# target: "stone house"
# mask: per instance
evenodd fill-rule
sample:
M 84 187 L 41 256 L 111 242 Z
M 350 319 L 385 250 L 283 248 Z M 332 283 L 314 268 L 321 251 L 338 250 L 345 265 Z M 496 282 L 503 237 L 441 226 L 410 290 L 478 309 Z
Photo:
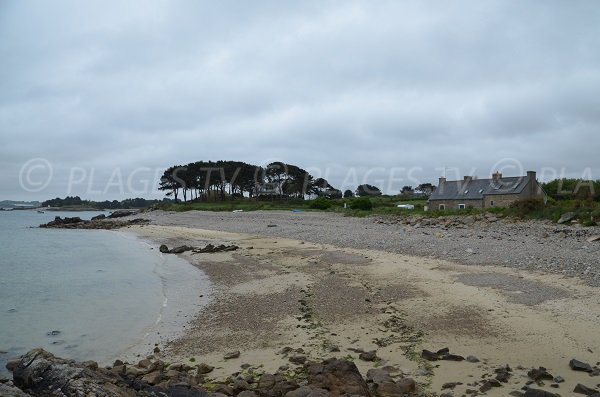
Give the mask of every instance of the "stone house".
M 428 209 L 461 209 L 470 207 L 479 208 L 506 207 L 516 201 L 536 198 L 543 199 L 546 203 L 547 195 L 537 180 L 535 171 L 528 171 L 526 176 L 504 177 L 498 172 L 494 173 L 490 179 L 478 179 L 471 176 L 465 176 L 463 180 L 453 181 L 448 181 L 443 177 L 439 177 L 439 185 L 429 198 L 428 203 Z

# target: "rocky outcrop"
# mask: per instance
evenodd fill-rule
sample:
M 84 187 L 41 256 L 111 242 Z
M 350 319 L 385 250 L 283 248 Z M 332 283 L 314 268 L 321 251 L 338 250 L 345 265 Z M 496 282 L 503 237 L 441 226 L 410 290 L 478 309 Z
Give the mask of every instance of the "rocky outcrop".
M 131 364 L 117 360 L 111 367 L 99 368 L 97 363 L 90 361 L 81 363 L 56 357 L 43 349 L 34 349 L 7 366 L 13 373 L 14 384 L 18 389 L 9 384 L 0 385 L 0 395 L 13 397 L 47 397 L 51 396 L 68 397 L 90 396 L 111 397 L 218 397 L 227 396 L 250 397 L 321 397 L 348 395 L 371 397 L 401 397 L 407 395 L 416 396 L 416 383 L 409 378 L 394 379 L 383 370 L 370 370 L 366 381 L 353 362 L 334 358 L 326 360 L 321 363 L 308 362 L 299 367 L 295 377 L 287 373 L 263 374 L 259 376 L 245 376 L 239 373 L 234 374 L 222 383 L 216 383 L 207 376 L 214 368 L 205 363 L 194 367 L 183 364 L 167 364 L 159 359 L 144 359 L 135 364 Z
M 222 244 L 215 246 L 212 244 L 208 244 L 204 247 L 196 247 L 185 245 L 178 246 L 171 249 L 169 249 L 167 245 L 164 244 L 159 247 L 160 253 L 179 254 L 190 251 L 194 254 L 205 253 L 209 253 L 228 252 L 237 250 L 239 247 L 235 245 L 226 245 Z
M 112 219 L 134 215 L 138 214 L 138 210 L 122 209 L 113 212 L 107 217 Z
M 41 228 L 53 228 L 76 229 L 115 229 L 135 225 L 141 225 L 148 224 L 149 220 L 138 218 L 130 220 L 122 220 L 118 221 L 108 220 L 104 217 L 97 216 L 89 220 L 83 220 L 78 217 L 64 217 L 66 218 L 56 217 L 54 220 L 39 226 Z

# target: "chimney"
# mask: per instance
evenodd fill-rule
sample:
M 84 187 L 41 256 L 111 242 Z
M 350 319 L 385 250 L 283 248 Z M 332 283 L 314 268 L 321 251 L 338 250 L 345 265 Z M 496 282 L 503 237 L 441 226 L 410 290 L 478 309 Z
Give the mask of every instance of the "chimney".
M 492 179 L 493 181 L 497 181 L 502 178 L 502 173 L 501 173 L 498 171 L 496 171 L 496 172 L 492 174 Z
M 535 197 L 538 193 L 538 186 L 536 178 L 536 172 L 534 171 L 527 171 L 527 183 L 529 183 L 530 189 L 530 193 L 531 197 Z
M 466 183 L 470 182 L 473 178 L 473 176 L 464 176 L 464 180 L 463 178 L 464 183 Z
M 440 186 L 444 183 L 446 182 L 446 178 L 444 177 L 439 177 L 439 181 L 438 186 Z

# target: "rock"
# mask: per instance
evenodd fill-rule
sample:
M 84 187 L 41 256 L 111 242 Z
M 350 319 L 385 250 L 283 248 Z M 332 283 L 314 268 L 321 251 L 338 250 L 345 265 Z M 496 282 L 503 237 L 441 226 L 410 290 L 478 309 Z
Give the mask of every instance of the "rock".
M 402 389 L 404 394 L 413 393 L 416 391 L 416 382 L 411 378 L 404 378 L 399 380 L 395 383 Z
M 466 357 L 466 361 L 472 363 L 476 363 L 480 362 L 480 361 L 476 356 L 470 355 Z
M 593 370 L 590 364 L 582 362 L 576 359 L 571 359 L 569 363 L 570 368 L 573 370 L 577 371 L 592 372 Z
M 159 251 L 162 253 L 169 253 L 169 249 L 167 245 L 163 244 L 161 246 L 160 244 Z
M 307 359 L 307 357 L 303 355 L 294 355 L 296 356 L 291 356 L 289 359 L 290 362 L 294 364 L 301 365 L 305 363 Z
M 375 361 L 377 358 L 376 352 L 374 349 L 373 351 L 365 352 L 359 354 L 359 359 L 363 360 L 364 361 L 369 361 L 367 362 Z
M 564 378 L 558 375 L 554 377 L 553 381 L 557 383 L 563 383 L 565 381 Z
M 326 390 L 318 388 L 316 388 L 312 390 L 306 397 L 329 397 L 330 395 L 330 393 Z
M 524 397 L 561 397 L 557 394 L 556 394 L 542 390 L 530 388 L 525 391 Z
M 438 360 L 438 356 L 437 354 L 425 349 L 423 349 L 421 355 L 421 357 L 429 361 L 436 361 Z
M 138 212 L 137 210 L 121 209 L 120 210 L 116 210 L 109 215 L 108 218 L 112 218 L 111 219 L 123 217 L 137 214 Z
M 462 361 L 466 359 L 462 356 L 453 354 L 446 354 L 441 357 L 442 360 L 455 361 Z
M 239 358 L 241 354 L 239 350 L 238 351 L 234 351 L 226 353 L 223 358 L 226 360 L 232 359 Z
M 598 392 L 597 390 L 593 389 L 582 384 L 580 384 L 578 383 L 575 387 L 573 391 L 575 393 L 583 394 L 587 396 L 591 395 Z
M 14 372 L 14 371 L 19 365 L 21 361 L 20 359 L 16 359 L 12 360 L 9 360 L 5 366 L 8 371 L 10 372 Z
M 295 381 L 291 380 L 284 380 L 286 379 L 281 377 L 276 376 L 277 381 L 275 385 L 271 390 L 271 394 L 278 396 L 283 396 L 289 392 L 297 389 L 298 385 Z
M 456 386 L 464 384 L 461 382 L 446 382 L 448 383 L 444 383 L 441 388 L 443 389 L 441 390 L 450 389 L 454 389 Z
M 72 361 L 61 359 L 42 349 L 37 348 L 30 351 L 21 357 L 19 364 L 13 370 L 13 379 L 16 386 L 22 389 L 27 389 L 34 395 L 55 395 L 53 390 L 60 387 L 61 395 L 70 396 L 89 396 L 93 395 L 109 397 L 122 397 L 130 395 L 127 386 L 104 374 L 99 371 L 94 371 Z
M 246 380 L 242 379 L 235 379 L 232 384 L 233 389 L 236 394 L 246 390 L 250 390 L 250 385 Z
M 214 367 L 209 365 L 205 363 L 202 363 L 197 365 L 197 373 L 200 374 L 207 374 L 213 371 L 214 369 Z
M 393 382 L 393 379 L 388 372 L 383 370 L 384 369 L 372 368 L 374 369 L 369 369 L 367 372 L 366 378 L 367 382 L 371 382 L 377 384 L 379 384 L 389 382 Z
M 105 214 L 101 214 L 96 216 L 95 216 L 90 219 L 93 221 L 101 220 L 106 218 L 106 215 Z
M 180 372 L 176 370 L 169 369 L 164 375 L 167 378 L 177 378 L 180 374 Z
M 30 397 L 30 395 L 13 386 L 6 384 L 0 384 L 0 396 L 5 397 Z
M 364 396 L 370 396 L 369 390 L 366 384 L 356 366 L 353 362 L 345 360 L 331 359 L 323 362 L 323 371 L 315 375 L 309 375 L 308 380 L 308 385 L 314 388 L 321 388 L 329 390 L 330 393 L 335 395 L 350 394 Z
M 258 388 L 261 389 L 272 389 L 276 383 L 276 379 L 275 375 L 269 374 L 266 374 L 262 375 L 258 382 Z
M 549 373 L 547 372 L 546 368 L 542 367 L 540 367 L 537 369 L 534 368 L 529 371 L 528 371 L 527 375 L 532 379 L 537 382 L 543 380 L 553 380 L 554 377 Z
M 216 393 L 221 393 L 227 396 L 232 396 L 234 395 L 234 391 L 232 387 L 228 385 L 224 384 L 216 384 L 213 388 L 213 392 Z
M 576 217 L 576 214 L 572 212 L 569 212 L 562 214 L 558 221 L 556 222 L 559 224 L 563 224 L 572 220 Z
M 194 250 L 194 247 L 184 245 L 176 247 L 168 251 L 168 253 L 173 254 L 180 254 L 185 252 Z
M 97 370 L 99 367 L 97 362 L 96 361 L 89 360 L 87 361 L 82 362 L 82 363 L 83 366 L 92 370 Z
M 490 390 L 494 387 L 499 387 L 503 386 L 501 384 L 498 380 L 494 379 L 486 379 L 483 384 L 480 388 L 480 392 L 482 392 L 484 393 Z
M 134 366 L 127 366 L 125 374 L 129 376 L 138 377 L 142 376 L 146 374 L 146 371 L 142 369 L 138 368 Z
M 295 390 L 287 392 L 284 397 L 306 397 L 314 390 L 310 387 L 306 386 L 303 386 Z
M 155 385 L 159 383 L 162 379 L 162 376 L 160 371 L 153 371 L 143 376 L 141 380 L 151 385 Z
M 218 246 L 215 246 L 211 244 L 207 244 L 204 248 L 194 248 L 193 251 L 194 254 L 203 253 L 210 253 L 225 252 L 234 251 L 238 249 L 239 249 L 239 247 L 235 245 L 224 245 L 222 244 Z
M 600 241 L 600 235 L 595 235 L 590 237 L 585 241 L 590 242 Z
M 153 364 L 151 360 L 149 359 L 144 359 L 138 362 L 138 367 L 143 368 L 148 368 Z
M 507 383 L 508 383 L 508 381 L 511 376 L 511 368 L 507 366 L 495 369 L 496 376 L 495 379 L 500 382 Z
M 245 390 L 240 392 L 237 395 L 237 397 L 256 397 L 258 396 L 255 391 Z

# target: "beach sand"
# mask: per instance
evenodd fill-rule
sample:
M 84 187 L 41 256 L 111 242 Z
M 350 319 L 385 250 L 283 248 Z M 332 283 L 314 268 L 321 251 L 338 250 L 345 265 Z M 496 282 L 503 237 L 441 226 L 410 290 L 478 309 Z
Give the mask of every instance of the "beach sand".
M 468 384 L 494 375 L 494 369 L 508 364 L 514 373 L 507 383 L 486 392 L 488 396 L 503 396 L 526 385 L 528 369 L 544 366 L 551 374 L 561 376 L 567 380 L 556 389 L 550 387 L 551 380 L 539 388 L 568 395 L 578 382 L 594 388 L 600 379 L 569 369 L 569 359 L 575 358 L 593 365 L 600 361 L 600 297 L 596 288 L 588 286 L 578 279 L 497 266 L 462 265 L 447 261 L 373 250 L 343 248 L 278 237 L 204 230 L 186 227 L 148 225 L 127 229 L 158 244 L 203 246 L 207 244 L 235 244 L 241 248 L 232 252 L 205 254 L 186 253 L 181 256 L 206 273 L 214 287 L 206 297 L 207 305 L 188 327 L 184 336 L 161 347 L 163 356 L 170 362 L 207 363 L 217 368 L 209 375 L 217 381 L 239 371 L 242 364 L 262 365 L 262 371 L 273 373 L 282 365 L 295 366 L 288 361 L 291 356 L 305 355 L 311 361 L 335 356 L 352 358 L 364 376 L 368 369 L 387 365 L 416 380 L 422 390 L 440 393 L 446 382 L 463 382 L 454 388 L 453 395 L 462 395 L 480 387 Z M 434 351 L 446 347 L 454 354 L 476 356 L 481 362 L 425 361 L 420 356 L 422 348 Z M 358 358 L 360 350 L 376 350 L 378 360 L 369 363 Z M 223 354 L 237 350 L 241 352 L 240 358 L 225 360 Z M 302 351 L 285 354 L 279 353 L 285 346 Z

